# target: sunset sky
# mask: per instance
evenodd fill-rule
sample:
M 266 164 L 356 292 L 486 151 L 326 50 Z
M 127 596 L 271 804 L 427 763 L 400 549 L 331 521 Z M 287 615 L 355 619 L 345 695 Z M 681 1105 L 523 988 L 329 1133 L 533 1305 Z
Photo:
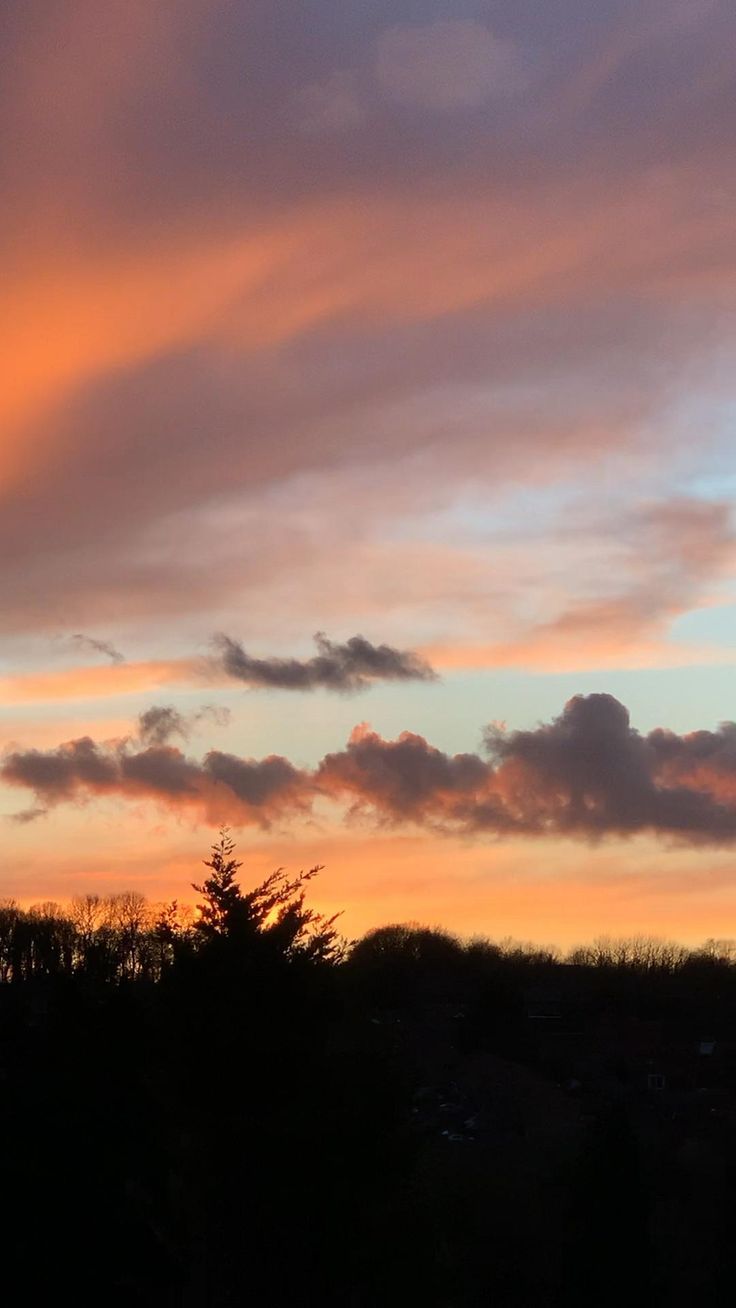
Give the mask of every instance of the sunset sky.
M 346 935 L 397 919 L 566 945 L 604 933 L 649 932 L 691 942 L 736 935 L 736 519 L 734 316 L 736 281 L 736 7 L 729 0 L 250 0 L 5 0 L 0 9 L 2 384 L 0 391 L 0 894 L 28 902 L 131 888 L 183 900 L 220 822 L 232 825 L 247 881 L 321 862 L 316 906 L 343 910 Z

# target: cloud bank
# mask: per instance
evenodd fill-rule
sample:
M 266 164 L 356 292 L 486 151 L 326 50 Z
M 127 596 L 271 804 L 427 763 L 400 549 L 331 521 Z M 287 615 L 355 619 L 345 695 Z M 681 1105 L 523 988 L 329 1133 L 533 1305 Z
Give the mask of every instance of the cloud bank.
M 155 802 L 205 821 L 267 827 L 274 821 L 309 813 L 316 799 L 328 799 L 389 825 L 415 825 L 437 833 L 493 836 L 562 837 L 587 840 L 650 834 L 692 844 L 731 845 L 736 839 L 736 723 L 723 723 L 719 729 L 682 735 L 660 728 L 643 735 L 630 726 L 627 709 L 611 695 L 596 694 L 573 697 L 558 717 L 529 731 L 507 732 L 493 726 L 485 732 L 485 752 L 448 755 L 410 731 L 389 742 L 364 725 L 355 729 L 344 750 L 326 755 L 314 769 L 299 768 L 279 755 L 255 761 L 212 749 L 200 763 L 186 757 L 179 748 L 156 741 L 96 743 L 88 736 L 50 750 L 14 750 L 4 755 L 0 777 L 7 785 L 32 792 L 37 809 L 106 796 Z M 159 710 L 161 724 L 168 724 L 167 710 Z
M 370 581 L 355 538 L 406 540 L 387 520 L 421 509 L 426 467 L 436 497 L 452 504 L 473 479 L 494 501 L 511 481 L 574 475 L 586 487 L 621 449 L 667 451 L 695 443 L 670 421 L 679 402 L 691 408 L 713 348 L 731 348 L 734 253 L 732 212 L 734 107 L 730 58 L 736 27 L 733 5 L 656 0 L 588 6 L 563 5 L 469 6 L 461 16 L 440 14 L 434 0 L 397 0 L 390 6 L 326 0 L 306 43 L 293 0 L 249 3 L 103 6 L 90 0 L 58 0 L 64 42 L 56 41 L 39 2 L 9 5 L 0 140 L 10 171 L 0 225 L 5 316 L 0 330 L 8 380 L 0 397 L 0 607 L 2 632 L 111 630 L 210 612 L 223 625 L 257 586 L 292 585 L 296 603 L 309 586 L 322 601 L 316 622 L 365 625 L 366 609 L 343 610 Z M 372 504 L 341 521 L 312 510 L 314 484 L 330 489 L 340 469 L 353 499 L 374 476 Z M 312 481 L 298 511 L 311 520 L 302 536 L 266 497 L 304 476 Z M 398 567 L 381 603 L 403 617 L 413 602 L 415 575 Z M 257 551 L 242 551 L 244 516 L 266 502 Z M 713 389 L 707 377 L 701 417 L 710 426 Z M 330 584 L 336 559 L 351 585 Z M 448 628 L 438 596 L 436 636 Z M 407 506 L 391 509 L 399 487 Z

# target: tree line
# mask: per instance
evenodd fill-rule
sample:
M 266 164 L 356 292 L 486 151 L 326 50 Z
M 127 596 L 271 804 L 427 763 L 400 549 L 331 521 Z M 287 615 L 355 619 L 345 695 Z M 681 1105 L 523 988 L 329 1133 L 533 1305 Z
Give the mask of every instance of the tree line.
M 226 828 L 204 863 L 210 872 L 201 884 L 191 885 L 201 898 L 197 906 L 175 900 L 152 905 L 141 892 L 130 890 L 103 896 L 92 892 L 72 898 L 68 905 L 46 900 L 24 909 L 15 899 L 0 900 L 0 983 L 17 983 L 45 977 L 84 976 L 108 983 L 158 982 L 175 963 L 226 937 L 244 950 L 257 944 L 292 959 L 373 969 L 436 972 L 438 979 L 449 971 L 493 964 L 526 975 L 565 967 L 629 972 L 640 975 L 672 975 L 705 966 L 731 967 L 736 961 L 736 940 L 713 937 L 694 949 L 652 936 L 600 937 L 565 953 L 554 947 L 541 947 L 507 938 L 498 942 L 480 936 L 464 941 L 442 929 L 404 923 L 371 929 L 360 941 L 347 942 L 338 931 L 340 913 L 326 919 L 306 903 L 308 887 L 323 868 L 317 866 L 291 877 L 280 867 L 252 890 L 243 891 L 237 877 L 242 864 L 235 856 L 235 844 Z
M 565 954 L 512 941 L 461 940 L 440 929 L 393 923 L 346 943 L 339 916 L 322 916 L 308 902 L 319 866 L 293 876 L 279 868 L 252 889 L 242 883 L 233 838 L 223 829 L 194 885 L 198 906 L 150 905 L 136 892 L 21 908 L 9 901 L 0 908 L 0 1119 L 4 1124 L 0 1225 L 5 1237 L 3 1275 L 31 1304 L 70 1295 L 77 1304 L 284 1308 L 313 1303 L 323 1308 L 397 1308 L 416 1303 L 428 1308 L 527 1308 L 528 1304 L 620 1303 L 635 1264 L 647 1256 L 646 1303 L 678 1308 L 705 1292 L 722 1296 L 733 1272 L 726 1215 L 736 1194 L 736 1156 L 727 1113 L 694 1095 L 697 1124 L 682 1127 L 648 1101 L 598 1098 L 590 1125 L 578 1119 L 568 1035 L 583 1032 L 610 1082 L 620 1083 L 618 1033 L 663 1023 L 674 1039 L 726 1035 L 736 1019 L 736 970 L 731 942 L 712 940 L 696 951 L 648 938 L 603 939 Z M 568 1012 L 558 1049 L 539 1039 L 551 1011 Z M 722 1091 L 730 1095 L 734 1076 L 726 1067 Z
M 215 939 L 228 937 L 244 949 L 258 940 L 262 946 L 281 952 L 283 957 L 338 962 L 345 951 L 334 925 L 338 916 L 326 920 L 306 904 L 306 888 L 322 868 L 315 867 L 292 878 L 279 868 L 251 891 L 242 891 L 236 877 L 242 863 L 234 857 L 234 842 L 224 828 L 205 865 L 210 871 L 203 883 L 192 886 L 202 896 L 197 908 L 174 901 L 156 905 L 136 890 L 103 895 L 92 893 L 74 897 L 67 906 L 48 900 L 24 909 L 13 899 L 0 900 L 0 983 L 21 983 L 45 977 L 84 976 L 110 983 L 159 981 L 176 960 L 197 952 Z

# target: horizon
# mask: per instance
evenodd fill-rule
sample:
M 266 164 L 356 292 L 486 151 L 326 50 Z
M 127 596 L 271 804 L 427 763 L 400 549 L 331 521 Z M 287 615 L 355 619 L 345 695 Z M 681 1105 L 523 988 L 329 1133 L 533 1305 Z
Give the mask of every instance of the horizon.
M 573 0 L 497 5 L 481 0 L 383 0 L 378 4 L 189 0 L 155 13 L 149 4 L 11 2 L 2 17 L 7 208 L 1 218 L 7 382 L 0 400 L 0 811 L 4 848 L 0 895 L 25 904 L 134 889 L 152 902 L 183 898 L 222 823 L 232 828 L 247 885 L 272 871 L 324 865 L 309 899 L 352 940 L 385 923 L 420 922 L 455 934 L 570 949 L 599 937 L 652 936 L 688 946 L 736 937 L 736 710 L 736 548 L 733 379 L 734 193 L 733 6 L 713 0 L 595 0 L 582 20 Z
M 649 945 L 671 947 L 692 958 L 704 954 L 726 962 L 733 962 L 736 951 L 736 940 L 728 937 L 711 937 L 689 945 L 677 940 L 663 936 L 640 934 L 621 936 L 605 933 L 565 946 L 555 942 L 505 936 L 496 937 L 481 933 L 461 933 L 448 930 L 442 923 L 417 920 L 385 921 L 369 927 L 362 933 L 352 938 L 344 935 L 340 928 L 342 915 L 339 909 L 335 916 L 337 935 L 348 951 L 374 934 L 397 929 L 430 933 L 452 941 L 464 949 L 477 944 L 497 950 L 503 955 L 532 954 L 548 955 L 555 963 L 572 964 L 576 962 L 574 955 L 584 949 L 645 946 Z M 50 915 L 57 912 L 64 918 L 73 917 L 75 905 L 91 900 L 98 905 L 103 921 L 106 910 L 113 910 L 117 901 L 125 901 L 133 896 L 144 915 L 144 927 L 155 922 L 157 913 L 167 910 L 176 910 L 176 921 L 184 931 L 196 925 L 202 895 L 192 898 L 179 896 L 170 901 L 148 899 L 138 891 L 123 887 L 108 889 L 104 895 L 97 894 L 91 886 L 84 894 L 60 901 L 52 900 L 42 901 L 5 899 L 0 901 L 0 909 L 17 908 L 23 913 Z M 241 891 L 246 892 L 257 887 L 237 876 L 236 881 Z M 316 904 L 313 885 L 310 899 Z M 288 876 L 290 869 L 282 869 Z

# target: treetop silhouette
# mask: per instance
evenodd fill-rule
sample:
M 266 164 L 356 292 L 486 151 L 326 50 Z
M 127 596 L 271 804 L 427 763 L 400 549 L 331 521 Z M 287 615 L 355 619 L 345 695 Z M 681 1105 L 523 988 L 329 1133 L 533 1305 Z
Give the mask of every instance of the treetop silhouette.
M 235 943 L 258 937 L 271 943 L 279 953 L 287 957 L 300 956 L 316 961 L 336 961 L 344 955 L 345 945 L 334 926 L 341 913 L 326 917 L 306 905 L 306 887 L 323 869 L 317 865 L 290 878 L 283 868 L 278 868 L 252 890 L 244 892 L 236 877 L 243 863 L 235 857 L 235 844 L 228 827 L 224 826 L 212 847 L 210 858 L 203 863 L 211 872 L 201 884 L 193 883 L 193 887 L 204 899 L 199 905 L 195 931 L 204 942 L 226 938 Z

